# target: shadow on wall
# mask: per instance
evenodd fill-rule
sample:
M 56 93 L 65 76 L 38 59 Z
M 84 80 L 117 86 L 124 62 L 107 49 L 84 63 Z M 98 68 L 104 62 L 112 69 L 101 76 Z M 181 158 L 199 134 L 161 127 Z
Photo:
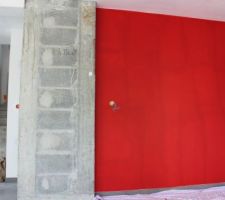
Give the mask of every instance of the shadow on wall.
M 9 66 L 9 62 L 10 46 L 8 45 L 1 45 L 0 48 L 0 182 L 4 182 L 6 177 L 6 141 L 7 113 L 7 105 L 8 87 L 8 82 Z

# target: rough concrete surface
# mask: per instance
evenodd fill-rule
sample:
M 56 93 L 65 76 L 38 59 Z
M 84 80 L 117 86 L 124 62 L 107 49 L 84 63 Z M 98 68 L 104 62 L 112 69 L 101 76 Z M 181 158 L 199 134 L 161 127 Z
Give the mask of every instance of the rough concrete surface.
M 19 156 L 18 195 L 18 200 L 91 200 L 94 196 L 94 117 L 95 83 L 94 53 L 95 45 L 95 1 L 69 0 L 28 0 L 26 4 L 25 19 L 24 42 L 20 105 L 21 103 L 20 122 Z

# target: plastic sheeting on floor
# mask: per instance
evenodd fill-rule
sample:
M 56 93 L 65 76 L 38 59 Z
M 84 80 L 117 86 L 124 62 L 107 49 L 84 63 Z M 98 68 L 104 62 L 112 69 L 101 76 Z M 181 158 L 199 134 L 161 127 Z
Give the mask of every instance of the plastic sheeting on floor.
M 133 195 L 129 195 L 109 196 L 101 197 L 97 196 L 94 200 L 225 200 L 225 186 L 222 187 L 216 187 L 207 189 L 191 190 L 170 190 L 151 194 L 139 195 L 141 194 Z

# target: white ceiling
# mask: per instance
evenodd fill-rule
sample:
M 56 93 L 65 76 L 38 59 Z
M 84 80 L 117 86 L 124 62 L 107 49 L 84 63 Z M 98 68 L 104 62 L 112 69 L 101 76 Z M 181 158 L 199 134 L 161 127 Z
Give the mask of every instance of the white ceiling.
M 225 0 L 97 0 L 98 7 L 103 8 L 107 8 L 125 10 L 136 11 L 150 13 L 155 13 L 172 15 L 179 16 L 198 18 L 216 20 L 221 21 L 225 21 Z

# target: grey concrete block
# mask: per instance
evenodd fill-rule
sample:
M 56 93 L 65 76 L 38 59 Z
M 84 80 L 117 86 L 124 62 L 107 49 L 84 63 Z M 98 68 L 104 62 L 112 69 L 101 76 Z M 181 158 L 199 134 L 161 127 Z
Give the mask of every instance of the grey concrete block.
M 73 114 L 69 111 L 39 111 L 38 116 L 37 127 L 40 129 L 71 129 L 72 127 L 72 119 L 71 114 Z
M 38 6 L 44 7 L 48 6 L 61 7 L 78 7 L 78 4 L 79 0 L 38 0 L 37 3 L 38 1 Z
M 51 48 L 41 49 L 40 58 L 40 63 L 41 65 L 50 66 L 72 66 L 76 64 L 78 59 L 78 55 L 77 51 L 78 50 L 73 47 L 70 47 L 66 48 Z
M 40 89 L 39 91 L 39 95 L 38 102 L 40 107 L 47 108 L 72 108 L 77 102 L 77 95 L 76 91 L 69 90 L 65 89 L 56 89 L 50 90 Z
M 36 170 L 37 174 L 54 173 L 71 173 L 72 169 L 72 163 L 73 163 L 71 155 L 37 155 L 36 164 Z
M 53 9 L 51 10 L 45 10 L 43 13 L 42 18 L 42 22 L 44 26 L 44 27 L 59 26 L 70 26 L 74 27 L 77 26 L 78 22 L 78 14 L 75 9 L 67 9 L 61 10 L 63 9 L 57 10 L 58 9 Z
M 53 150 L 58 151 L 67 151 L 72 150 L 73 146 L 73 142 L 74 142 L 72 133 L 38 133 L 37 142 L 37 150 L 38 152 L 43 151 L 49 151 Z
M 39 71 L 40 82 L 40 86 L 45 87 L 71 87 L 77 79 L 77 69 L 65 69 L 67 68 L 61 69 L 55 69 L 40 68 Z
M 68 29 L 52 28 L 43 28 L 41 32 L 40 42 L 45 45 L 71 45 L 75 44 L 76 36 L 77 38 L 77 31 L 72 29 Z
M 68 188 L 68 176 L 61 175 L 56 176 L 56 175 L 54 176 L 49 176 L 37 177 L 37 193 L 40 194 L 59 194 L 63 193 L 63 194 L 67 192 Z

